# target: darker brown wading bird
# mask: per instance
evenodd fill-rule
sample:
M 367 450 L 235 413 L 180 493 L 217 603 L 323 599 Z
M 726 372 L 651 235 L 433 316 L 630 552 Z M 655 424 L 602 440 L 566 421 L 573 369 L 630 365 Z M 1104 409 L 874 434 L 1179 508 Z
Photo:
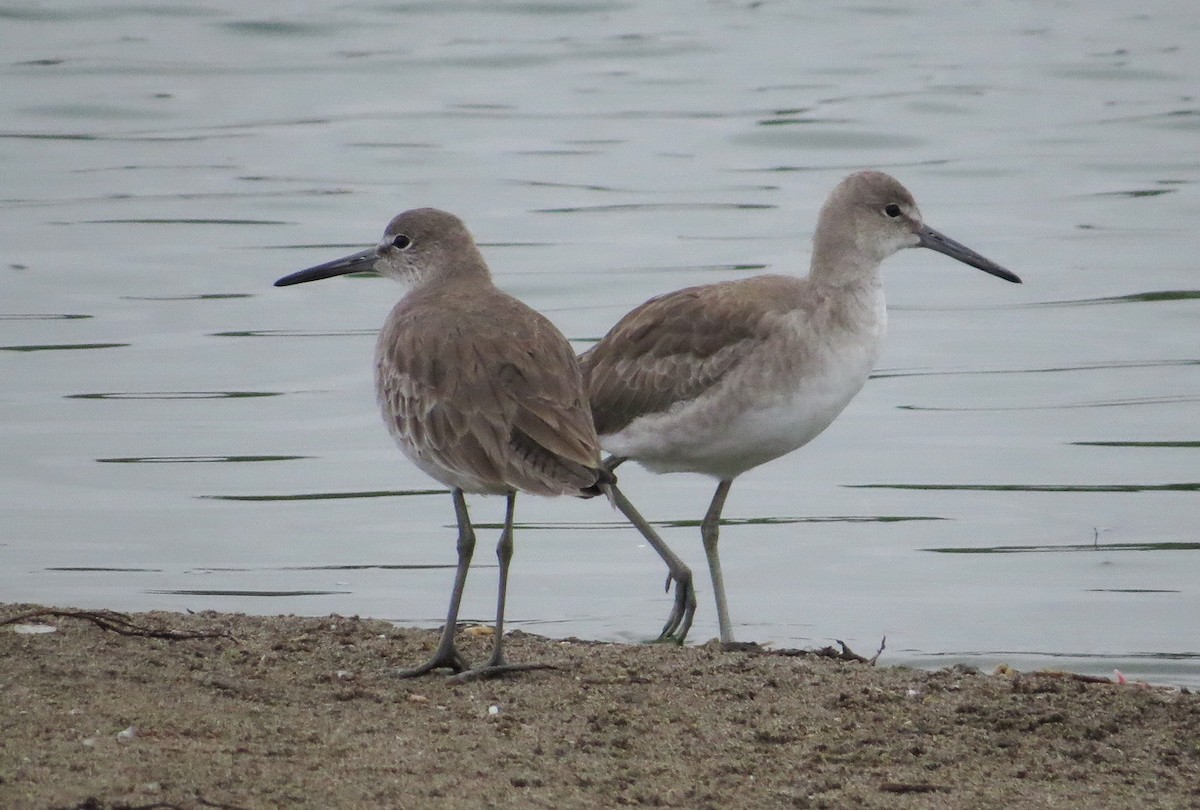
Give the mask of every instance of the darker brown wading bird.
M 565 337 L 545 317 L 495 287 L 486 264 L 462 221 L 449 213 L 425 207 L 395 216 L 376 247 L 280 278 L 275 286 L 284 286 L 374 269 L 411 287 L 395 306 L 380 332 L 376 350 L 376 393 L 385 423 L 404 454 L 420 469 L 451 489 L 458 527 L 458 562 L 446 621 L 437 649 L 425 664 L 394 673 L 407 678 L 445 667 L 464 679 L 542 667 L 537 664 L 509 664 L 503 656 L 503 629 L 507 576 L 513 548 L 513 515 L 517 490 L 545 496 L 603 494 L 633 510 L 615 488 L 615 477 L 600 464 L 600 452 L 576 358 Z M 487 664 L 473 670 L 454 645 L 457 616 L 476 540 L 463 493 L 503 494 L 507 499 L 504 524 L 497 547 L 499 582 L 493 651 Z M 696 601 L 689 578 L 676 580 L 676 603 L 664 634 L 689 621 Z M 664 546 L 665 560 L 673 556 Z

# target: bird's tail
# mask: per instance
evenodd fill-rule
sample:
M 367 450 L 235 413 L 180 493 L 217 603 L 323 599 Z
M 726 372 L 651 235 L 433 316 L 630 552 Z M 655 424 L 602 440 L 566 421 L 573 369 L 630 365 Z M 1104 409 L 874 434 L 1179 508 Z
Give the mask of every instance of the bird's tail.
M 615 474 L 607 466 L 603 465 L 596 469 L 597 479 L 593 484 L 580 490 L 580 497 L 590 498 L 602 495 L 615 507 L 613 491 L 617 481 Z

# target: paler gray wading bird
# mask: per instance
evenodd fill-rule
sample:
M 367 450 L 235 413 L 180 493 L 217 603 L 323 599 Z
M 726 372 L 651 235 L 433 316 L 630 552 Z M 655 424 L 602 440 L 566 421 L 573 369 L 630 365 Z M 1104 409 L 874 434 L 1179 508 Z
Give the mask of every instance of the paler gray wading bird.
M 411 288 L 394 307 L 379 334 L 376 351 L 376 391 L 383 418 L 401 450 L 417 467 L 451 489 L 458 527 L 458 562 L 446 622 L 437 649 L 426 663 L 394 674 L 415 677 L 443 667 L 460 674 L 459 678 L 484 677 L 541 666 L 508 663 L 503 656 L 503 626 L 508 569 L 513 549 L 513 516 L 516 491 L 548 496 L 606 494 L 633 510 L 615 488 L 615 477 L 600 464 L 600 451 L 575 355 L 566 339 L 549 320 L 493 285 L 488 267 L 463 222 L 449 213 L 425 207 L 400 214 L 390 222 L 376 247 L 286 276 L 274 283 L 279 287 L 370 270 L 403 282 Z M 463 493 L 504 494 L 507 498 L 504 524 L 497 547 L 499 582 L 494 643 L 489 662 L 473 670 L 454 645 L 457 616 L 476 539 Z M 676 624 L 689 620 L 696 601 L 690 578 L 676 582 Z M 667 559 L 674 555 L 664 545 L 658 552 Z
M 655 473 L 692 472 L 712 476 L 719 482 L 700 529 L 711 577 L 722 644 L 734 645 L 718 551 L 719 524 L 723 507 L 735 476 L 798 449 L 824 430 L 863 386 L 880 354 L 887 318 L 880 268 L 882 261 L 904 248 L 925 247 L 1016 284 L 1021 279 L 1006 269 L 924 224 L 912 195 L 896 179 L 877 171 L 864 171 L 847 176 L 832 192 L 819 213 L 808 277 L 770 275 L 686 288 L 650 299 L 624 316 L 599 342 L 579 357 L 595 422 L 609 470 L 630 458 Z M 643 520 L 642 534 L 661 542 Z

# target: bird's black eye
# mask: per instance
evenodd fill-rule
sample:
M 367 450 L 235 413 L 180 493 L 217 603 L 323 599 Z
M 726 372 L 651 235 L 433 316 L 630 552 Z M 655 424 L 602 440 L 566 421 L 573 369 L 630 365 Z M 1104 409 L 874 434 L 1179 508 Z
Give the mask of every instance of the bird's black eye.
M 412 240 L 407 236 L 403 234 L 399 234 L 392 239 L 392 245 L 396 248 L 402 250 L 407 249 L 412 244 Z
M 894 203 L 885 205 L 884 211 L 887 216 L 891 218 L 896 218 L 900 216 L 902 212 L 900 206 Z

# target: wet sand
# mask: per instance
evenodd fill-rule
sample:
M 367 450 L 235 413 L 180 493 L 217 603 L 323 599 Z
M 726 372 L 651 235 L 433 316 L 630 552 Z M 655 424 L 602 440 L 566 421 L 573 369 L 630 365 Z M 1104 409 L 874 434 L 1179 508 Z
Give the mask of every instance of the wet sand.
M 0 808 L 375 808 L 595 808 L 629 806 L 693 808 L 1130 808 L 1200 808 L 1200 696 L 1178 689 L 1101 682 L 1064 673 L 982 673 L 961 669 L 925 671 L 887 665 L 886 651 L 875 666 L 820 656 L 721 651 L 714 644 L 689 647 L 608 644 L 511 634 L 505 647 L 512 662 L 543 662 L 556 668 L 458 684 L 441 675 L 399 681 L 388 670 L 422 662 L 436 644 L 436 633 L 362 619 L 149 613 L 105 629 L 86 619 L 49 615 L 0 626 Z M 485 632 L 462 632 L 461 645 L 471 660 L 484 660 L 491 643 Z M 0 622 L 39 608 L 28 605 L 0 605 Z M 40 623 L 56 632 L 27 632 Z

